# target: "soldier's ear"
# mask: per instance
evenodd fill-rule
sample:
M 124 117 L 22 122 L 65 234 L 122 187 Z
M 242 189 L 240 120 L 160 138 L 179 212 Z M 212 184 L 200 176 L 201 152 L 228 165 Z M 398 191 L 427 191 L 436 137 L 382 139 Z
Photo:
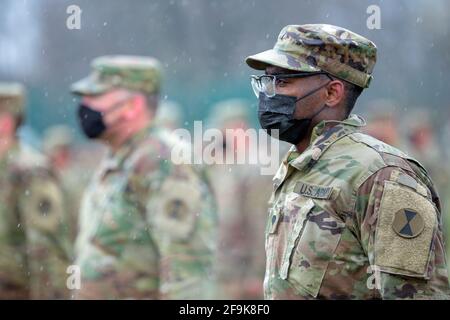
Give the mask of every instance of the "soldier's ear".
M 345 87 L 342 81 L 338 80 L 333 80 L 326 86 L 327 90 L 327 95 L 325 103 L 330 107 L 335 107 L 339 105 L 345 98 Z

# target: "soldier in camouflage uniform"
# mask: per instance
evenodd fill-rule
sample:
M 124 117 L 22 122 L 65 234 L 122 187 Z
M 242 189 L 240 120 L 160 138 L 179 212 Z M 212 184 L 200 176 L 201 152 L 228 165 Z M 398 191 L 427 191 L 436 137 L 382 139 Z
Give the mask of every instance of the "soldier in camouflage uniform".
M 252 85 L 260 100 L 259 113 L 260 123 L 269 133 L 294 144 L 274 177 L 274 190 L 271 198 L 266 233 L 266 248 L 267 260 L 264 287 L 266 299 L 442 299 L 450 297 L 441 221 L 441 207 L 437 192 L 425 169 L 416 161 L 401 151 L 358 131 L 365 124 L 363 119 L 350 113 L 358 96 L 369 84 L 376 59 L 376 46 L 369 40 L 344 28 L 323 24 L 287 25 L 281 32 L 273 49 L 249 57 L 245 60 L 250 67 L 266 71 L 266 76 L 252 76 Z
M 218 233 L 219 237 L 217 254 L 218 262 L 218 277 L 220 288 L 220 298 L 229 299 L 263 299 L 262 281 L 264 273 L 265 258 L 264 249 L 264 239 L 265 213 L 267 209 L 267 199 L 270 195 L 271 189 L 271 177 L 267 175 L 261 175 L 259 166 L 253 163 L 239 164 L 215 164 L 208 167 L 212 185 L 217 197 L 220 223 Z M 249 104 L 245 100 L 235 99 L 229 99 L 218 103 L 213 107 L 209 121 L 210 126 L 221 131 L 224 137 L 223 146 L 223 155 L 231 158 L 243 155 L 255 156 L 247 153 L 252 149 L 246 131 L 249 127 Z M 233 133 L 227 137 L 226 132 Z M 235 140 L 228 142 L 228 138 Z
M 377 99 L 370 102 L 367 109 L 366 114 L 367 125 L 362 128 L 362 132 L 390 145 L 403 150 L 404 144 L 404 139 L 402 139 L 399 128 L 399 121 L 396 102 L 386 99 Z
M 110 151 L 94 175 L 86 191 L 81 205 L 80 230 L 76 245 L 76 263 L 81 269 L 81 288 L 76 293 L 77 298 L 88 299 L 161 298 L 166 299 L 211 298 L 214 290 L 213 253 L 215 249 L 216 215 L 215 203 L 208 183 L 201 168 L 183 164 L 175 164 L 171 158 L 171 150 L 176 144 L 180 149 L 189 147 L 180 145 L 179 140 L 166 130 L 152 124 L 157 106 L 161 83 L 161 66 L 157 60 L 149 57 L 125 56 L 108 56 L 95 59 L 92 64 L 94 71 L 90 76 L 72 85 L 72 92 L 82 96 L 79 112 L 80 122 L 85 134 L 108 145 Z
M 81 199 L 84 190 L 90 179 L 93 170 L 83 162 L 82 156 L 86 156 L 80 153 L 80 146 L 76 144 L 70 128 L 65 125 L 56 125 L 46 129 L 43 139 L 43 149 L 49 160 L 53 169 L 57 175 L 62 184 L 65 197 L 64 198 L 65 206 L 68 218 L 68 228 L 70 232 L 70 238 L 72 245 L 76 237 L 78 225 L 78 216 Z M 70 254 L 73 255 L 73 247 Z
M 56 299 L 65 298 L 69 295 L 66 286 L 66 270 L 70 260 L 68 254 L 67 222 L 65 215 L 62 194 L 59 183 L 44 157 L 18 141 L 16 137 L 16 132 L 24 117 L 24 99 L 25 93 L 22 85 L 15 83 L 0 83 L 0 247 L 0 299 Z

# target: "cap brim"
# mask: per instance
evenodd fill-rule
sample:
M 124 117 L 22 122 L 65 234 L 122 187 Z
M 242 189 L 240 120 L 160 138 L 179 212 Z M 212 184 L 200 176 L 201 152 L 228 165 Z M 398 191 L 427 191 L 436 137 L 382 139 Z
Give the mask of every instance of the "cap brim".
M 98 95 L 106 92 L 112 89 L 112 85 L 99 82 L 96 77 L 91 75 L 78 81 L 71 85 L 70 90 L 72 94 L 79 95 Z
M 305 72 L 314 72 L 321 71 L 318 67 L 314 67 L 303 61 L 297 57 L 288 53 L 279 51 L 277 50 L 272 49 L 247 57 L 246 60 L 247 65 L 253 69 L 262 70 L 269 66 L 275 66 L 290 70 L 300 71 Z

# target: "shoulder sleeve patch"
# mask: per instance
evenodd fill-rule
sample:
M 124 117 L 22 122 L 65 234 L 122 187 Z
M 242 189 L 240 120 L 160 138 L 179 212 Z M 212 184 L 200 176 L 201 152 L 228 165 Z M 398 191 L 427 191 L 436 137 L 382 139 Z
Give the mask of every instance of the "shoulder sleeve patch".
M 19 205 L 21 210 L 21 214 L 23 215 L 28 228 L 35 228 L 47 232 L 55 232 L 61 224 L 64 216 L 63 212 L 64 208 L 61 190 L 59 188 L 57 184 L 52 179 L 36 179 L 32 179 L 32 180 L 24 194 L 19 201 Z
M 156 213 L 154 220 L 155 225 L 158 230 L 176 240 L 180 241 L 187 240 L 194 230 L 197 218 L 199 216 L 201 208 L 201 194 L 197 186 L 190 180 L 181 180 L 173 178 L 168 178 L 163 184 L 160 193 L 160 198 L 158 199 Z
M 381 270 L 385 272 L 417 277 L 427 278 L 427 268 L 430 258 L 431 246 L 437 223 L 437 217 L 436 210 L 432 203 L 426 198 L 407 187 L 391 181 L 385 181 L 383 194 L 381 200 L 378 217 L 378 221 L 375 236 L 375 247 L 374 262 Z
M 405 173 L 398 171 L 393 171 L 391 175 L 391 180 L 396 182 L 402 185 L 410 188 L 414 190 L 425 197 L 429 197 L 427 190 L 425 186 L 423 186 L 411 176 Z

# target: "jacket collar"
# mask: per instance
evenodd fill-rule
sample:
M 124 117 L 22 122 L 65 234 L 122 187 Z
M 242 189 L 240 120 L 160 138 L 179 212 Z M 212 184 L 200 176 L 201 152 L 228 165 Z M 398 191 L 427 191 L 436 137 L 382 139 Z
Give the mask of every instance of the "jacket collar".
M 104 172 L 117 170 L 122 167 L 126 160 L 140 144 L 143 141 L 148 137 L 154 127 L 150 125 L 142 129 L 125 142 L 115 151 L 109 151 L 103 164 Z
M 299 154 L 294 144 L 285 157 L 278 171 L 273 180 L 276 186 L 281 184 L 287 175 L 289 165 L 301 171 L 306 168 L 310 168 L 315 165 L 325 151 L 333 144 L 342 138 L 352 133 L 361 130 L 359 129 L 367 124 L 364 119 L 357 115 L 353 114 L 343 121 L 327 120 L 329 121 L 322 121 L 313 128 L 310 145 L 308 147 L 303 153 Z

